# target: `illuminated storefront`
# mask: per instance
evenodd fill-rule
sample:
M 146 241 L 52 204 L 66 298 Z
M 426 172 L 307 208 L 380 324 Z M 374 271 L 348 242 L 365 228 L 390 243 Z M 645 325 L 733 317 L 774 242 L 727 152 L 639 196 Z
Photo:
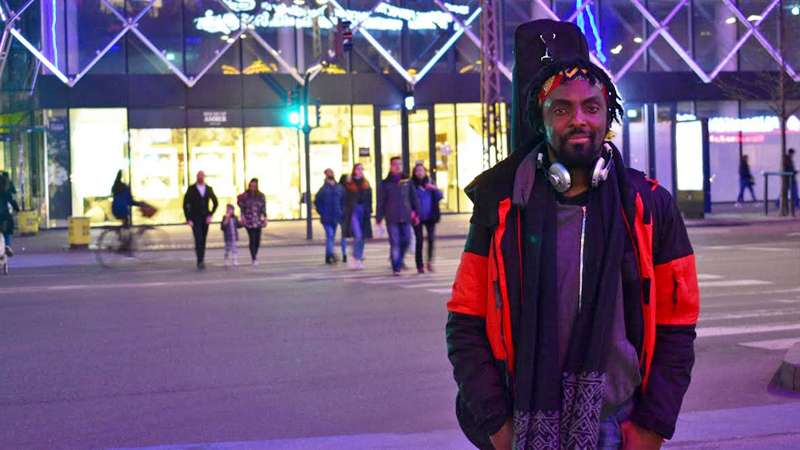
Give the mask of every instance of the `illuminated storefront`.
M 236 196 L 245 190 L 249 179 L 257 178 L 267 199 L 269 218 L 273 220 L 304 219 L 303 195 L 305 180 L 302 134 L 297 128 L 284 126 L 245 126 L 243 116 L 264 115 L 257 111 L 213 110 L 190 110 L 175 122 L 176 111 L 137 110 L 131 112 L 123 108 L 76 108 L 67 110 L 48 110 L 46 114 L 52 129 L 61 115 L 69 115 L 68 145 L 68 164 L 51 164 L 51 178 L 58 178 L 57 172 L 67 172 L 71 207 L 68 216 L 89 216 L 94 224 L 116 223 L 111 211 L 111 187 L 117 171 L 121 170 L 136 199 L 148 202 L 160 210 L 156 216 L 146 219 L 136 209 L 133 216 L 134 224 L 170 224 L 183 222 L 182 201 L 186 188 L 194 182 L 195 174 L 203 170 L 208 184 L 215 189 L 221 205 L 236 204 Z M 332 169 L 337 176 L 350 173 L 355 162 L 364 165 L 367 178 L 374 186 L 386 176 L 391 157 L 403 157 L 403 140 L 408 142 L 408 166 L 423 163 L 446 195 L 441 209 L 447 212 L 469 212 L 471 204 L 462 197 L 463 189 L 482 169 L 482 140 L 480 134 L 480 104 L 439 104 L 411 111 L 381 108 L 370 105 L 321 105 L 319 124 L 314 123 L 310 149 L 312 195 L 322 186 L 325 169 Z M 56 156 L 58 141 L 53 131 L 48 134 Z M 176 123 L 175 127 L 162 127 L 166 123 Z M 214 217 L 220 220 L 222 207 Z M 129 116 L 136 122 L 129 127 Z

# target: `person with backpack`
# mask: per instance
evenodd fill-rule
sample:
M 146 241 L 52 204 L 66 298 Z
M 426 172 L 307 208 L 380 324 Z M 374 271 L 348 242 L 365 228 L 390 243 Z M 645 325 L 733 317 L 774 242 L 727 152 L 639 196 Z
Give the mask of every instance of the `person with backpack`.
M 417 271 L 421 274 L 425 272 L 425 266 L 423 262 L 423 228 L 427 234 L 427 272 L 433 272 L 433 261 L 436 224 L 440 221 L 441 214 L 439 204 L 443 197 L 442 193 L 429 179 L 426 168 L 422 163 L 417 163 L 414 168 L 411 180 L 411 186 L 418 200 L 418 209 L 417 214 L 419 221 L 413 227 L 415 238 L 415 259 Z

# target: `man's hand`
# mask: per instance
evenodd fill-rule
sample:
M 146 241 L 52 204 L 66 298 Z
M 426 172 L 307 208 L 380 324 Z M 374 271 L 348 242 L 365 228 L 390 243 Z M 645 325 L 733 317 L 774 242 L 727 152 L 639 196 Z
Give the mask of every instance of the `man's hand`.
M 210 214 L 206 219 L 206 223 L 209 224 L 212 222 L 212 217 Z
M 495 449 L 496 450 L 512 450 L 513 440 L 513 424 L 510 418 L 509 420 L 506 421 L 498 432 L 490 436 L 490 440 Z
M 191 220 L 187 220 L 186 224 L 187 222 L 187 226 L 188 225 L 191 227 L 193 227 L 193 221 Z
M 623 450 L 658 450 L 662 447 L 663 439 L 661 436 L 654 432 L 641 427 L 630 421 L 625 421 L 620 425 L 622 434 Z

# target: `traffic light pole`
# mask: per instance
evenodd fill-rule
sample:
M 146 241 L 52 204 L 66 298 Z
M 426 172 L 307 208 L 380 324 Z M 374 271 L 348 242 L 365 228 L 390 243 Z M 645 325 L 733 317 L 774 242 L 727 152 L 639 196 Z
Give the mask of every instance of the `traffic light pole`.
M 309 104 L 308 99 L 310 79 L 310 71 L 306 71 L 304 78 L 304 83 L 302 87 L 303 122 L 302 129 L 304 137 L 305 167 L 305 189 L 306 211 L 306 240 L 313 240 L 312 204 L 311 191 L 311 183 L 310 178 L 311 174 L 310 167 L 310 137 L 311 127 L 309 121 L 309 115 L 308 110 Z

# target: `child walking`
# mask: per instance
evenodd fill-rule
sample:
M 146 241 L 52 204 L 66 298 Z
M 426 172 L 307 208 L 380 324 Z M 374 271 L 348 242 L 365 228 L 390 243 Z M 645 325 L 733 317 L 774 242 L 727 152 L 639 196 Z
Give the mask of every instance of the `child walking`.
M 233 204 L 228 204 L 226 207 L 226 212 L 221 224 L 221 228 L 223 232 L 225 248 L 224 259 L 225 268 L 227 268 L 232 260 L 233 266 L 238 266 L 238 251 L 237 247 L 238 235 L 238 229 L 243 226 L 235 214 L 235 210 Z

